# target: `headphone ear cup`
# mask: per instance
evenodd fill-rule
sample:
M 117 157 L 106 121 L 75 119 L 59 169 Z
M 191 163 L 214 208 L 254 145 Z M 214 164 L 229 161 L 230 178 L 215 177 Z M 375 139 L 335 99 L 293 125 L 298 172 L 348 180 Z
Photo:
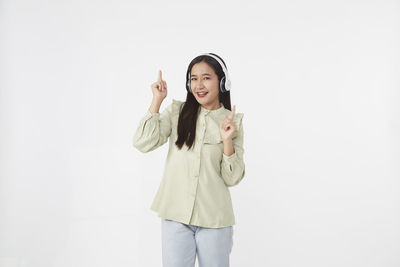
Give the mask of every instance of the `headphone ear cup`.
M 187 80 L 186 86 L 186 90 L 190 93 L 192 93 L 190 87 L 190 80 Z
M 220 91 L 222 92 L 226 92 L 225 84 L 225 80 L 226 80 L 225 76 L 223 77 L 222 78 L 220 82 Z

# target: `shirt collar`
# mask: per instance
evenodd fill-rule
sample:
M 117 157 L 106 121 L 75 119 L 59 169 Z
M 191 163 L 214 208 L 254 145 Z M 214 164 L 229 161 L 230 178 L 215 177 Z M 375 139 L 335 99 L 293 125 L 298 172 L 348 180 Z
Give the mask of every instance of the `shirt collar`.
M 220 108 L 212 110 L 209 110 L 205 108 L 201 105 L 200 106 L 200 114 L 208 114 L 210 113 L 216 115 L 222 114 L 224 112 L 225 108 L 222 102 L 220 102 Z

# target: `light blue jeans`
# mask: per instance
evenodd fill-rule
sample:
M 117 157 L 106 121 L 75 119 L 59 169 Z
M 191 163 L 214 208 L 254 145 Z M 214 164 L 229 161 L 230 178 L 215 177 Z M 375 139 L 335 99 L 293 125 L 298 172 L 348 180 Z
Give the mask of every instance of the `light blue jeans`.
M 190 225 L 175 221 L 162 219 L 162 259 L 163 267 L 194 267 L 195 265 L 196 254 L 197 254 L 199 267 L 229 267 L 229 256 L 233 246 L 233 226 L 218 228 L 206 228 L 198 226 Z

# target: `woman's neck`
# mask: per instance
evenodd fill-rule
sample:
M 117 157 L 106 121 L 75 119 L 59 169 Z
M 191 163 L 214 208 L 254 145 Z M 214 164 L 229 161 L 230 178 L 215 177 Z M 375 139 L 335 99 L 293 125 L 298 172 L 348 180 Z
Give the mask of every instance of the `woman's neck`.
M 201 105 L 202 107 L 208 110 L 215 110 L 220 108 L 221 106 L 219 101 L 216 102 L 212 104 L 206 105 Z

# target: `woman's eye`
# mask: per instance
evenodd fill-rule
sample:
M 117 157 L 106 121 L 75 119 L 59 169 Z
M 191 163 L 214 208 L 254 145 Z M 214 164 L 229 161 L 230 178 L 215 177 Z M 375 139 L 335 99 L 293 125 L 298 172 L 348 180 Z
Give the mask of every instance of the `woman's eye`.
M 204 79 L 211 79 L 209 77 L 205 77 Z M 191 78 L 191 80 L 196 80 L 196 78 Z

